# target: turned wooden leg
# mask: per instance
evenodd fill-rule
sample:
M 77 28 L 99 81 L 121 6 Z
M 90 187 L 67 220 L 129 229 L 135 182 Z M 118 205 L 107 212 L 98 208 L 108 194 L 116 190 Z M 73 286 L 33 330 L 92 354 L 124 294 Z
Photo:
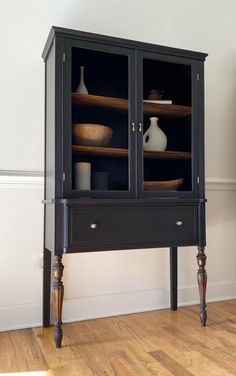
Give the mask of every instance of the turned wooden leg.
M 197 260 L 199 268 L 198 271 L 197 276 L 199 289 L 200 299 L 200 316 L 201 324 L 202 326 L 206 326 L 207 315 L 206 308 L 206 292 L 207 278 L 207 274 L 205 269 L 206 261 L 205 248 L 200 246 L 198 248 Z
M 177 282 L 178 274 L 177 270 L 178 266 L 177 255 L 177 247 L 171 247 L 170 250 L 170 293 L 171 309 L 173 310 L 177 310 L 177 287 L 178 283 Z
M 54 300 L 55 322 L 55 328 L 54 335 L 56 346 L 56 347 L 60 349 L 62 340 L 63 334 L 61 326 L 62 326 L 62 307 L 64 292 L 64 288 L 63 284 L 61 280 L 63 275 L 63 271 L 64 267 L 62 263 L 62 255 L 56 255 L 55 257 L 54 255 L 53 271 L 54 281 L 53 285 L 54 289 Z
M 44 250 L 43 269 L 43 326 L 46 327 L 50 326 L 51 296 L 51 252 L 45 248 Z

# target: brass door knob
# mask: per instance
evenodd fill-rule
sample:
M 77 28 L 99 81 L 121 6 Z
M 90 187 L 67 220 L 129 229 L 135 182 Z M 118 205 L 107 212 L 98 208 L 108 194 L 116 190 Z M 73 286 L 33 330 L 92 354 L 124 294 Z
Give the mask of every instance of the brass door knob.
M 176 223 L 177 226 L 182 226 L 183 224 L 184 223 L 180 220 L 177 220 Z
M 92 223 L 91 225 L 90 223 L 90 228 L 92 229 L 96 229 L 97 228 L 97 224 L 96 223 Z

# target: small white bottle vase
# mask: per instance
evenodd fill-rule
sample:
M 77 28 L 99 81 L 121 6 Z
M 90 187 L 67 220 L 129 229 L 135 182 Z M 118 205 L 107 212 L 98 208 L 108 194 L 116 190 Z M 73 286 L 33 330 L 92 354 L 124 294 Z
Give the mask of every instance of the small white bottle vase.
M 159 128 L 158 123 L 158 118 L 156 117 L 151 117 L 150 120 L 150 126 L 144 134 L 143 137 L 143 147 L 144 151 L 163 151 L 166 149 L 167 143 L 167 138 L 164 132 Z
M 84 80 L 84 66 L 80 66 L 80 82 L 76 90 L 77 93 L 80 94 L 88 94 L 88 91 L 85 85 Z

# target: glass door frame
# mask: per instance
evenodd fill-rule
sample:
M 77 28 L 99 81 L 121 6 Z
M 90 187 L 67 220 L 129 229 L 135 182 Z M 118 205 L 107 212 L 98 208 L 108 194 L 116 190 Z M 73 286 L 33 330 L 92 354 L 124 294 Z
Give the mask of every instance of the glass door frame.
M 135 113 L 135 51 L 132 49 L 112 45 L 104 43 L 99 43 L 82 40 L 78 40 L 70 38 L 64 38 L 63 55 L 64 53 L 63 70 L 63 94 L 63 115 L 63 170 L 65 173 L 66 177 L 63 183 L 63 187 L 64 197 L 69 198 L 115 198 L 132 198 L 136 197 L 136 132 L 133 132 L 131 124 L 136 122 Z M 128 108 L 128 142 L 129 146 L 128 151 L 128 175 L 129 189 L 124 191 L 120 190 L 110 190 L 98 191 L 94 190 L 82 191 L 72 189 L 72 104 L 71 100 L 72 54 L 72 48 L 80 48 L 113 54 L 127 56 L 128 60 Z
M 165 55 L 153 52 L 137 50 L 136 55 L 136 95 L 137 121 L 141 126 L 142 131 L 138 132 L 137 143 L 137 196 L 140 198 L 197 198 L 199 191 L 199 163 L 198 161 L 199 157 L 199 140 L 200 124 L 198 125 L 199 120 L 198 119 L 199 108 L 198 97 L 199 93 L 198 76 L 198 63 L 196 60 L 170 55 Z M 192 128 L 191 137 L 192 169 L 191 167 L 192 191 L 144 191 L 143 187 L 144 177 L 143 139 L 143 60 L 145 59 L 156 60 L 169 63 L 188 65 L 191 67 L 191 86 L 192 104 L 191 126 Z

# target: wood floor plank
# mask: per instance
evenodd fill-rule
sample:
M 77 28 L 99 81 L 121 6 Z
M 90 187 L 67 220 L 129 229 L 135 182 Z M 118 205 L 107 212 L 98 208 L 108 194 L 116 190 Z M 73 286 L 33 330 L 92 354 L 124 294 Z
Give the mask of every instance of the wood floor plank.
M 53 336 L 53 328 L 37 328 L 25 330 L 0 333 L 0 373 L 45 371 L 44 376 L 163 376 L 229 376 L 236 375 L 236 300 L 208 304 L 208 327 L 202 328 L 199 323 L 199 306 L 181 308 L 176 312 L 169 310 L 162 310 L 73 323 L 63 325 L 64 336 L 62 349 L 56 349 Z
M 139 344 L 143 351 L 150 352 L 159 350 L 164 352 L 170 355 L 172 359 L 186 369 L 189 364 L 189 358 L 187 352 L 195 342 L 190 340 L 185 335 L 183 339 L 181 336 L 176 336 L 174 331 L 170 329 L 170 331 L 165 330 L 165 325 L 169 325 L 164 320 L 160 320 L 158 329 L 154 330 L 156 331 L 150 335 L 151 331 L 145 329 L 149 326 L 148 321 L 142 322 L 142 329 L 146 330 L 149 336 L 140 337 Z M 130 322 L 130 326 L 133 326 L 133 331 L 135 327 L 136 316 L 134 319 L 133 316 L 130 320 L 134 322 Z M 139 326 L 136 326 L 136 330 L 139 335 Z M 175 326 L 170 325 L 171 328 Z
M 134 339 L 132 334 L 128 333 L 128 336 L 125 335 L 125 340 L 123 340 L 123 336 L 117 335 L 117 326 L 113 325 L 114 320 L 118 322 L 119 318 L 111 318 L 104 320 L 92 320 L 86 323 L 87 328 L 86 333 L 89 337 L 93 339 L 92 345 L 85 344 L 82 339 L 83 346 L 76 346 L 77 351 L 90 363 L 90 367 L 98 372 L 99 375 L 103 375 L 103 373 L 114 375 L 118 374 L 123 375 L 129 374 L 137 376 L 149 376 L 153 375 L 166 376 L 171 376 L 173 375 L 161 366 L 157 367 L 157 366 L 143 349 L 138 353 L 137 350 L 137 344 Z M 74 337 L 77 337 L 76 332 L 78 325 L 75 325 L 73 332 Z M 77 333 L 81 341 L 81 334 Z M 97 357 L 93 357 L 95 353 Z
M 130 371 L 119 358 L 113 356 L 110 361 L 111 361 L 111 365 L 114 373 L 114 375 L 120 375 L 120 374 L 124 376 L 135 376 L 134 372 Z
M 228 372 L 225 368 L 220 366 L 214 361 L 212 361 L 204 355 L 196 351 L 190 351 L 188 356 L 192 358 L 191 366 L 187 369 L 195 376 L 225 376 L 235 376 L 235 373 Z
M 191 346 L 189 348 L 195 349 L 195 347 L 200 348 L 200 346 L 203 350 L 208 349 L 216 353 L 216 352 L 230 356 L 232 358 L 234 355 L 234 349 L 227 347 L 221 337 L 214 335 L 214 330 L 212 330 L 212 327 L 199 328 L 192 326 L 183 326 L 178 328 L 173 326 L 172 329 L 170 327 L 166 327 L 166 331 L 170 330 L 175 334 L 178 339 L 186 340 L 186 343 L 191 343 Z M 235 367 L 236 369 L 236 362 Z
M 143 348 L 139 345 L 135 345 L 131 343 L 129 347 L 129 351 L 128 354 L 134 353 L 135 355 L 135 359 L 139 359 L 138 360 L 142 365 L 144 370 L 148 370 L 148 371 L 151 375 L 166 376 L 171 376 L 174 374 L 171 372 L 165 367 L 161 364 L 156 362 L 156 360 L 148 354 L 148 352 L 143 351 Z
M 95 331 L 94 333 L 89 326 L 89 321 L 84 321 L 86 322 L 74 324 L 70 324 L 67 328 L 65 339 L 70 338 L 70 347 L 72 347 L 75 355 L 82 359 L 87 365 L 94 375 L 114 375 L 114 369 L 113 365 L 110 360 L 111 356 L 111 352 L 109 346 L 107 350 L 107 342 L 103 338 L 100 329 L 97 330 L 101 333 L 100 337 L 95 335 Z M 99 322 L 97 325 L 99 326 Z
M 223 320 L 224 318 L 225 322 L 229 322 L 228 321 L 236 323 L 236 314 L 232 306 L 230 306 L 224 302 L 224 304 L 219 304 L 215 306 L 210 306 L 210 311 L 211 309 L 212 316 L 216 317 L 218 314 Z M 236 312 L 236 308 L 235 306 L 235 310 Z
M 216 330 L 218 332 L 226 327 L 230 331 L 229 325 L 223 324 L 221 325 L 216 325 L 216 327 L 197 328 L 196 326 L 183 326 L 179 328 L 172 327 L 172 331 L 175 333 L 176 337 L 184 339 L 186 338 L 186 343 L 188 343 L 190 338 L 192 342 L 191 348 L 197 351 L 228 371 L 236 375 L 236 363 L 235 354 L 236 356 L 235 348 L 232 344 L 232 341 L 230 347 L 227 340 L 225 343 L 225 333 L 222 341 L 222 334 L 217 336 L 213 334 Z M 166 330 L 171 330 L 169 326 Z
M 47 363 L 42 351 L 41 350 L 36 338 L 33 333 L 32 329 L 25 329 L 23 330 L 11 331 L 4 333 L 0 333 L 0 372 L 8 372 L 9 368 L 13 372 L 41 371 L 47 370 Z
M 10 370 L 13 372 L 17 372 L 18 365 L 15 361 L 15 350 L 12 344 L 11 338 L 10 336 L 10 332 L 1 332 L 0 335 L 0 373 L 7 372 Z
M 121 341 L 113 335 L 111 337 L 108 333 L 107 328 L 105 328 L 103 338 L 103 333 L 104 325 L 102 320 L 96 323 L 93 321 L 86 322 L 87 334 L 93 337 L 93 342 L 89 344 L 82 342 L 84 346 L 75 346 L 74 349 L 79 353 L 81 357 L 88 362 L 92 370 L 100 375 L 130 375 L 150 375 L 147 371 L 145 374 L 143 369 L 139 374 L 138 367 L 139 369 L 138 359 L 132 359 L 129 352 L 127 355 L 127 347 L 126 343 Z M 128 358 L 129 362 L 123 362 Z M 74 328 L 74 335 L 77 329 Z
M 159 351 L 161 350 L 157 351 L 151 352 L 149 354 L 167 369 L 175 375 L 188 376 L 192 376 L 192 373 L 191 373 L 180 365 L 180 364 L 173 359 L 167 354 L 163 351 Z
M 106 320 L 106 324 L 110 325 L 110 333 L 112 333 L 110 339 L 119 338 L 119 339 L 123 338 L 128 347 L 128 354 L 130 355 L 132 349 L 137 356 L 135 360 L 136 365 L 139 360 L 142 356 L 142 361 L 145 365 L 145 367 L 141 374 L 149 369 L 149 371 L 167 374 L 167 370 L 160 366 L 158 367 L 154 365 L 156 363 L 150 361 L 151 357 L 144 357 L 140 354 L 145 354 L 151 349 L 164 348 L 168 353 L 172 353 L 179 363 L 186 365 L 188 360 L 183 351 L 183 346 L 185 350 L 189 350 L 189 344 L 181 343 L 178 348 L 167 341 L 168 334 L 165 333 L 165 340 L 162 339 L 163 335 L 161 332 L 160 321 L 162 326 L 167 323 L 163 316 L 162 322 L 159 318 L 159 326 L 153 331 L 153 324 L 151 330 L 147 330 L 147 324 L 150 320 L 143 320 L 143 315 L 137 314 L 139 315 L 130 315 L 119 317 L 115 317 L 110 320 Z M 102 334 L 100 333 L 101 327 L 98 331 L 98 338 L 103 338 Z M 98 326 L 93 322 L 92 324 L 95 330 Z M 176 337 L 172 337 L 170 342 L 174 341 Z M 114 346 L 114 343 L 110 343 L 109 346 Z M 105 333 L 108 329 L 103 328 Z M 140 349 L 139 353 L 137 354 L 137 349 Z M 176 338 L 175 344 L 178 340 Z M 148 315 L 144 314 L 149 317 L 149 312 Z M 154 334 L 151 337 L 150 334 Z M 141 323 L 140 320 L 140 315 L 141 317 Z
M 53 326 L 49 328 L 34 328 L 33 331 L 37 339 L 39 345 L 44 355 L 49 369 L 57 368 L 66 364 L 71 361 L 78 360 L 78 356 L 74 352 L 72 347 L 64 345 L 61 349 L 56 349 L 54 341 L 54 331 Z M 65 327 L 66 330 L 66 324 Z
M 202 354 L 218 365 L 226 370 L 230 373 L 234 375 L 236 375 L 236 363 L 234 358 L 230 355 L 220 350 L 213 350 L 206 347 L 207 346 L 204 347 L 200 345 L 195 345 L 194 348 L 197 352 Z
M 46 376 L 80 376 L 78 375 L 85 376 L 93 376 L 95 375 L 93 371 L 83 362 L 85 361 L 78 360 L 74 360 L 72 361 L 67 363 L 63 365 L 53 368 L 48 371 Z

